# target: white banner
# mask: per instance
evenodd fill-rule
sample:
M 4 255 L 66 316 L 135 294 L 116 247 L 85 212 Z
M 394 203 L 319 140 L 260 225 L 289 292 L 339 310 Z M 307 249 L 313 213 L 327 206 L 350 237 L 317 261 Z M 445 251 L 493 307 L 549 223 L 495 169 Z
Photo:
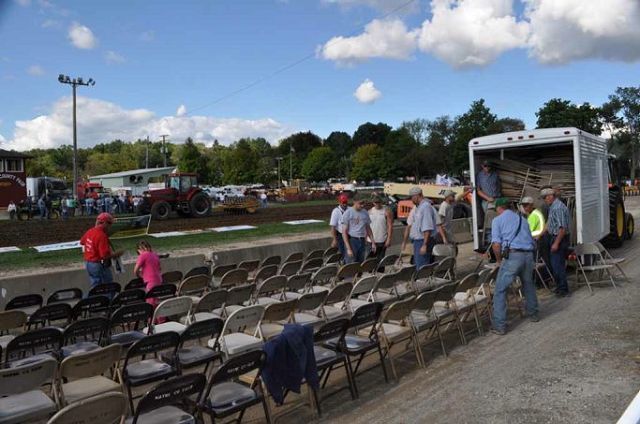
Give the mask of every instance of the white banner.
M 172 237 L 177 236 L 182 236 L 187 234 L 185 232 L 177 231 L 173 231 L 171 232 L 166 232 L 149 234 L 151 237 L 158 238 Z
M 0 253 L 14 252 L 21 251 L 21 250 L 19 247 L 15 246 L 10 246 L 6 247 L 0 247 Z
M 302 225 L 316 223 L 321 223 L 325 221 L 312 219 L 308 219 L 306 220 L 301 220 L 287 221 L 283 222 L 284 224 L 291 225 Z
M 78 241 L 59 243 L 44 245 L 37 246 L 33 247 L 36 251 L 40 253 L 54 251 L 73 249 L 81 247 L 79 239 Z
M 238 225 L 234 226 L 230 226 L 222 227 L 211 228 L 210 230 L 214 231 L 215 232 L 225 232 L 232 231 L 245 230 L 256 229 L 256 227 L 255 226 L 245 225 Z

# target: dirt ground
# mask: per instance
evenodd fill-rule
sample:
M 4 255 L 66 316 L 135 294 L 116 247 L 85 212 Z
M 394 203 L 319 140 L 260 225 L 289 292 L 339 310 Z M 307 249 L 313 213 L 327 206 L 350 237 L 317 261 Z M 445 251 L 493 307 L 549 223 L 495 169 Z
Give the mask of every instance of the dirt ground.
M 608 286 L 595 287 L 592 295 L 585 286 L 575 287 L 572 297 L 559 299 L 539 290 L 541 321 L 533 324 L 512 313 L 508 335 L 469 336 L 467 345 L 462 345 L 455 337 L 447 336 L 448 358 L 444 358 L 436 343 L 424 349 L 427 369 L 418 368 L 413 353 L 404 354 L 397 363 L 400 382 L 385 383 L 380 367 L 376 366 L 358 377 L 359 399 L 353 402 L 345 388 L 322 401 L 323 415 L 321 421 L 314 417 L 303 396 L 290 399 L 297 406 L 274 408 L 277 422 L 288 423 L 320 422 L 357 424 L 389 423 L 612 423 L 618 419 L 640 388 L 640 283 L 640 263 L 634 260 L 640 248 L 640 238 L 636 238 L 620 249 L 612 251 L 614 255 L 627 257 L 625 268 L 632 282 L 620 284 L 618 290 Z M 640 200 L 631 197 L 627 207 L 638 219 L 640 215 Z M 252 411 L 250 422 L 262 421 L 257 411 Z M 330 380 L 341 386 L 346 382 L 341 375 Z M 468 255 L 470 247 L 466 245 L 460 256 Z M 370 357 L 368 366 L 377 364 Z M 335 391 L 336 387 L 328 387 L 327 391 Z

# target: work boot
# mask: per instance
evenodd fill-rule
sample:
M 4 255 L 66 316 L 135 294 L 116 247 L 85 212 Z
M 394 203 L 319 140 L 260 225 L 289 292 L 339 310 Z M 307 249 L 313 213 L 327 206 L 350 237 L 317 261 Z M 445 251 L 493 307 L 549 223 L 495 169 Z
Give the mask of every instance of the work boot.
M 506 334 L 506 330 L 505 329 L 501 329 L 493 328 L 492 326 L 491 331 L 492 333 L 498 335 L 502 336 Z
M 539 315 L 536 313 L 537 314 L 532 314 L 528 316 L 529 321 L 535 323 L 540 321 Z

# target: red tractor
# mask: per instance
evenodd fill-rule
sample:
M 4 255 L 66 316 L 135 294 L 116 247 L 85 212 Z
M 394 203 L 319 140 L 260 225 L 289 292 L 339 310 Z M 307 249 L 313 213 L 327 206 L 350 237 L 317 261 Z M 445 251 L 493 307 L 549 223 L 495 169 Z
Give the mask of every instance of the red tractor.
M 137 215 L 151 214 L 154 219 L 163 220 L 169 218 L 172 210 L 174 210 L 182 217 L 206 217 L 211 211 L 211 203 L 208 195 L 198 186 L 197 179 L 197 175 L 192 173 L 175 173 L 167 176 L 164 189 L 153 190 L 144 192 L 142 200 L 136 208 Z

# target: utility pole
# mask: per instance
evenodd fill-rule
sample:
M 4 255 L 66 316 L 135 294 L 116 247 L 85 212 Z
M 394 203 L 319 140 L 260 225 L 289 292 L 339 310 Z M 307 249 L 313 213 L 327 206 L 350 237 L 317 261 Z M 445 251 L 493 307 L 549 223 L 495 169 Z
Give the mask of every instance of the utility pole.
M 67 84 L 72 86 L 73 108 L 73 193 L 74 197 L 77 196 L 78 174 L 77 136 L 76 109 L 76 91 L 77 86 L 95 86 L 95 81 L 90 77 L 86 82 L 80 77 L 72 79 L 68 75 L 59 74 L 58 80 L 60 83 Z
M 290 149 L 290 171 L 289 186 L 291 187 L 293 186 L 292 175 L 292 158 L 294 150 L 293 146 L 291 144 Z
M 167 167 L 167 156 L 168 150 L 166 147 L 166 137 L 168 137 L 168 135 L 164 134 L 159 136 L 162 137 L 162 141 L 161 152 L 163 155 L 163 160 L 164 158 L 163 164 L 164 162 L 164 167 Z
M 283 158 L 281 157 L 276 157 L 276 158 L 278 165 L 278 188 L 280 188 L 282 184 L 281 181 L 281 176 L 280 169 L 281 162 Z
M 147 136 L 146 141 L 146 150 L 145 165 L 145 169 L 148 169 L 149 167 L 149 136 Z

